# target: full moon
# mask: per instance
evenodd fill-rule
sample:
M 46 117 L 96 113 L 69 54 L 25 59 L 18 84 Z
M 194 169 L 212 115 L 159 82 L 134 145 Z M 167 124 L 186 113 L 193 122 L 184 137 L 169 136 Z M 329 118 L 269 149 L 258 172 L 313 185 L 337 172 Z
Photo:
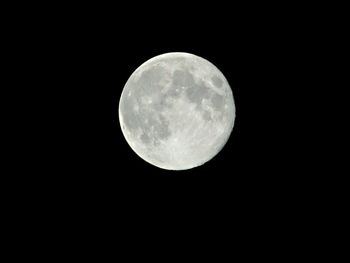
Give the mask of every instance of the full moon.
M 122 132 L 127 142 L 135 153 L 145 161 L 160 168 L 170 170 L 186 170 L 202 165 L 217 155 L 227 142 L 233 128 L 235 119 L 235 106 L 232 91 L 222 72 L 208 60 L 192 54 L 179 52 L 164 54 L 151 58 L 136 69 L 127 81 L 122 92 L 119 103 L 119 119 Z

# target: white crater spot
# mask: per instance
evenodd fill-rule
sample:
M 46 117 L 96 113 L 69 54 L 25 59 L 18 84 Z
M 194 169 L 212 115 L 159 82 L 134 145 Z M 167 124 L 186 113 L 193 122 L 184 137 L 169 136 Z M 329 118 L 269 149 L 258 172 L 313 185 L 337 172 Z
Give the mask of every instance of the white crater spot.
M 119 117 L 121 129 L 126 140 L 135 153 L 147 162 L 160 168 L 171 170 L 184 170 L 199 166 L 210 160 L 219 153 L 226 143 L 233 129 L 235 118 L 235 106 L 232 91 L 226 79 L 219 69 L 214 66 L 211 62 L 193 54 L 176 52 L 163 54 L 150 59 L 135 70 L 126 83 L 119 102 Z

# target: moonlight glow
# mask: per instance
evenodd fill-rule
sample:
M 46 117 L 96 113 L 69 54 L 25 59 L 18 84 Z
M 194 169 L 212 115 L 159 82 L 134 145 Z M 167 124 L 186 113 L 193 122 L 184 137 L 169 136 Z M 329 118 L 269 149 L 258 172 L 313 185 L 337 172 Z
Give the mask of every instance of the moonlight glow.
M 200 57 L 186 53 L 167 53 L 155 57 L 142 64 L 129 78 L 123 90 L 119 104 L 119 118 L 122 131 L 130 147 L 144 160 L 160 168 L 172 170 L 180 170 L 189 169 L 203 164 L 213 158 L 223 147 L 227 141 L 234 126 L 235 112 L 235 107 L 231 89 L 224 75 L 210 62 Z

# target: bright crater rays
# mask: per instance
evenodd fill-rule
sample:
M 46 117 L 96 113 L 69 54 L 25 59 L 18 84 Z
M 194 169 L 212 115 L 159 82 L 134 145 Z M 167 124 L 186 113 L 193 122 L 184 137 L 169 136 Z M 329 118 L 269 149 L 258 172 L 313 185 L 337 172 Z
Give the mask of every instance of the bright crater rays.
M 224 75 L 210 62 L 200 57 L 187 53 L 180 53 L 168 53 L 154 57 L 143 64 L 130 76 L 123 90 L 119 104 L 119 120 L 124 137 L 136 154 L 149 163 L 161 168 L 171 170 L 183 170 L 193 168 L 201 165 L 213 158 L 223 148 L 229 137 L 234 126 L 235 114 L 235 106 L 232 91 Z

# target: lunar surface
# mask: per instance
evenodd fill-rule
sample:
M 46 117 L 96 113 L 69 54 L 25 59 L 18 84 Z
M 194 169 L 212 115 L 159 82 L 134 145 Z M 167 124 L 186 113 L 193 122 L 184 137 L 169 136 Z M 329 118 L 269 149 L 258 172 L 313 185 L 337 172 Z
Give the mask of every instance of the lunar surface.
M 128 80 L 122 92 L 119 104 L 119 118 L 122 131 L 127 142 L 136 154 L 149 163 L 163 169 L 174 170 L 183 170 L 200 166 L 217 155 L 226 143 L 234 126 L 235 114 L 235 106 L 232 91 L 226 79 L 219 69 L 204 58 L 188 53 L 175 52 L 163 54 L 150 59 L 135 70 Z

